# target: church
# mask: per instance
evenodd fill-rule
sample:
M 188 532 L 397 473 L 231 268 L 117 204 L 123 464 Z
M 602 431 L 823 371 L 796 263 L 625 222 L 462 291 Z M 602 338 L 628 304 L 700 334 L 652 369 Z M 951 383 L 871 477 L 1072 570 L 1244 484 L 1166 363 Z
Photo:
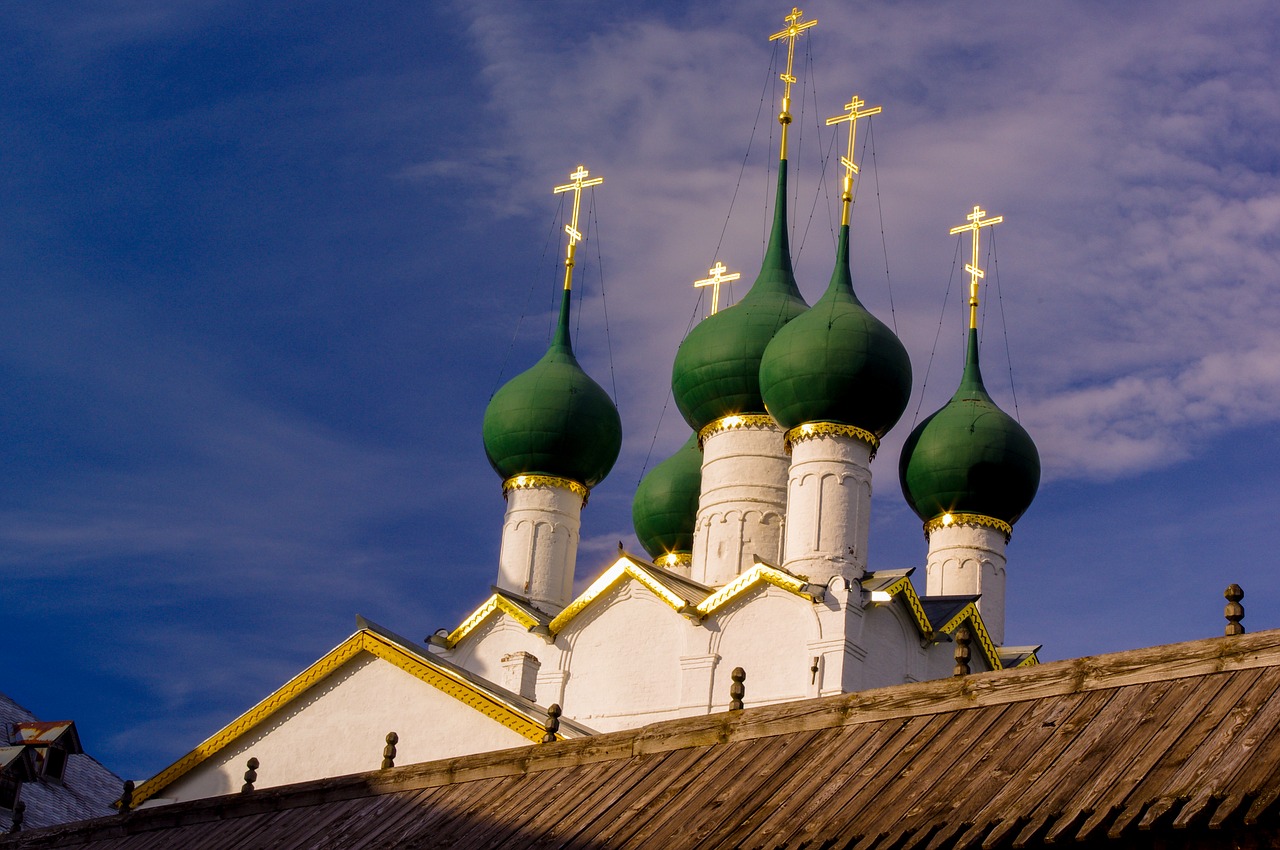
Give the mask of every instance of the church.
M 987 393 L 980 366 L 979 311 L 983 231 L 1003 221 L 975 205 L 950 232 L 969 239 L 967 357 L 950 401 L 914 428 L 901 452 L 898 482 L 880 482 L 880 498 L 896 498 L 897 485 L 923 524 L 927 548 L 922 571 L 879 569 L 867 552 L 872 502 L 871 460 L 906 408 L 912 384 L 911 359 L 894 332 L 864 307 L 853 288 L 849 249 L 859 121 L 880 112 L 856 95 L 826 123 L 847 133 L 841 180 L 841 223 L 828 286 L 810 306 L 796 284 L 788 235 L 788 140 L 795 45 L 816 22 L 794 9 L 771 39 L 784 48 L 776 197 L 761 269 L 744 297 L 694 326 L 670 361 L 673 398 L 690 429 L 685 446 L 649 472 L 635 493 L 632 518 L 645 554 L 619 551 L 613 563 L 577 563 L 581 522 L 592 489 L 608 475 L 621 449 L 622 425 L 615 403 L 574 357 L 571 311 L 582 196 L 604 181 L 580 164 L 554 192 L 571 198 L 572 217 L 565 227 L 559 316 L 546 355 L 498 389 L 477 429 L 506 500 L 494 587 L 462 622 L 420 644 L 360 618 L 355 633 L 237 719 L 132 792 L 130 806 L 152 807 L 406 764 L 463 756 L 545 741 L 586 738 L 743 707 L 769 706 L 975 673 L 1037 666 L 1037 646 L 1010 643 L 1005 632 L 1006 552 L 1015 524 L 1037 494 L 1041 464 L 1032 436 Z M 585 591 L 574 594 L 575 577 L 593 577 Z

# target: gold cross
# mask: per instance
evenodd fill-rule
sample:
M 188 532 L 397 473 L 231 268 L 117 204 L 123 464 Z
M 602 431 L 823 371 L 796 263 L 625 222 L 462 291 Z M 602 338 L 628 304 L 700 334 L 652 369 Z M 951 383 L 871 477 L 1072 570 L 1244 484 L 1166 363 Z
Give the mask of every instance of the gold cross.
M 582 235 L 578 228 L 578 223 L 580 204 L 580 198 L 582 189 L 602 184 L 604 178 L 598 177 L 587 180 L 589 173 L 583 165 L 579 165 L 576 171 L 570 174 L 571 183 L 557 186 L 552 190 L 554 195 L 572 190 L 574 194 L 571 222 L 565 226 L 565 232 L 570 236 L 565 261 L 565 271 L 564 289 L 569 290 L 571 286 L 571 279 L 577 242 L 582 240 Z
M 949 232 L 953 235 L 968 231 L 972 231 L 972 263 L 966 264 L 965 269 L 971 276 L 969 305 L 970 309 L 970 329 L 976 329 L 977 325 L 978 293 L 978 281 L 985 277 L 983 270 L 978 267 L 979 247 L 979 234 L 980 228 L 993 226 L 1003 221 L 1003 215 L 985 219 L 986 213 L 979 206 L 975 205 L 971 214 L 966 217 L 969 223 L 951 228 Z
M 881 113 L 882 107 L 878 106 L 863 110 L 865 102 L 855 94 L 845 107 L 846 113 L 826 119 L 826 125 L 830 126 L 843 122 L 849 122 L 848 150 L 846 155 L 840 159 L 846 170 L 841 198 L 842 204 L 842 225 L 849 225 L 852 197 L 853 176 L 859 173 L 859 167 L 854 163 L 857 119 Z
M 717 261 L 716 265 L 709 269 L 710 278 L 699 280 L 694 283 L 695 288 L 712 286 L 712 301 L 709 315 L 714 315 L 718 312 L 720 288 L 721 284 L 730 282 L 740 278 L 740 273 L 725 274 L 727 268 L 722 262 Z
M 787 130 L 792 118 L 789 111 L 791 85 L 798 80 L 793 74 L 793 63 L 795 42 L 800 33 L 816 25 L 816 19 L 800 23 L 804 13 L 794 6 L 792 12 L 783 19 L 788 23 L 787 28 L 770 36 L 770 41 L 786 38 L 788 42 L 788 51 L 786 71 L 779 77 L 784 83 L 784 93 L 779 119 L 781 126 L 781 159 L 787 159 Z

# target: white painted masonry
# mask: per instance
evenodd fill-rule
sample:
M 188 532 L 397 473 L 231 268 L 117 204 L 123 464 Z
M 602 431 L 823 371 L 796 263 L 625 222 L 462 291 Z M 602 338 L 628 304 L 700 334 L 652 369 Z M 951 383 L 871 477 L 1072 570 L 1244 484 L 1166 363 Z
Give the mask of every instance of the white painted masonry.
M 870 469 L 871 445 L 861 440 L 845 436 L 825 434 L 800 440 L 792 446 L 788 482 L 783 567 L 794 574 L 807 576 L 814 583 L 824 584 L 836 575 L 856 582 L 866 571 L 872 485 Z
M 507 503 L 500 550 L 497 586 L 528 599 L 545 609 L 557 611 L 564 607 L 572 597 L 574 569 L 580 534 L 580 519 L 583 501 L 581 496 L 567 488 L 540 481 L 534 484 L 511 488 L 506 494 Z
M 985 526 L 957 524 L 936 529 L 930 534 L 926 576 L 926 594 L 930 596 L 965 595 L 982 594 L 977 604 L 993 641 L 998 645 L 1004 642 L 1006 565 L 1006 538 L 1003 531 Z
M 775 564 L 781 562 L 783 522 L 786 513 L 787 479 L 790 462 L 785 450 L 783 430 L 775 424 L 751 424 L 719 430 L 707 436 L 703 443 L 702 478 L 692 557 L 691 577 L 700 583 L 713 586 L 724 584 L 751 567 L 756 557 Z

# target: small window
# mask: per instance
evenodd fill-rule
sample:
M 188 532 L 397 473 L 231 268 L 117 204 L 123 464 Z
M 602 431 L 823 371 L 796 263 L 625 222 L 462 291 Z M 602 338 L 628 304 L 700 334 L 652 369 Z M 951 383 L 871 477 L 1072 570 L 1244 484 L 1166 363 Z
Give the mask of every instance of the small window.
M 57 781 L 62 781 L 67 759 L 67 752 L 60 747 L 51 746 L 46 749 L 45 753 L 42 773 L 45 778 Z

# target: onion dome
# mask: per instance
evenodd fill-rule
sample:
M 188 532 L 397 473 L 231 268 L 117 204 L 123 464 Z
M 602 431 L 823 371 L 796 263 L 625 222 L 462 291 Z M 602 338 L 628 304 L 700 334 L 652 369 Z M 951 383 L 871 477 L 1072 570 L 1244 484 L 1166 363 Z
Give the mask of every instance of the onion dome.
M 605 391 L 581 368 L 573 353 L 569 332 L 570 290 L 564 290 L 557 327 L 550 348 L 536 364 L 501 387 L 488 404 L 483 421 L 483 439 L 488 460 L 504 481 L 516 475 L 539 474 L 569 479 L 589 489 L 605 478 L 617 459 L 621 445 L 621 421 L 616 407 Z
M 1023 427 L 994 403 L 983 385 L 978 358 L 977 330 L 970 328 L 966 365 L 960 386 L 949 402 L 917 427 L 905 442 L 899 465 L 900 481 L 908 504 L 926 524 L 947 515 L 970 514 L 996 519 L 1011 526 L 1029 507 L 1037 491 L 1040 475 L 1039 455 L 1033 441 Z
M 841 226 L 835 267 L 827 290 L 813 307 L 778 331 L 765 350 L 760 368 L 760 387 L 769 413 L 787 430 L 805 423 L 828 422 L 854 426 L 880 438 L 898 421 L 909 400 L 912 371 L 907 351 L 893 332 L 861 304 L 853 290 L 849 265 L 849 225 Z
M 633 524 L 638 540 L 651 557 L 658 561 L 673 560 L 667 556 L 688 556 L 692 554 L 694 532 L 701 486 L 702 455 L 695 434 L 673 455 L 653 468 L 639 484 L 632 505 Z
M 780 165 L 772 230 L 760 272 L 747 295 L 737 304 L 711 316 L 694 327 L 679 348 L 674 362 L 672 384 L 674 398 L 684 418 L 696 432 L 717 419 L 731 414 L 764 414 L 765 408 L 760 391 L 760 363 L 765 349 L 778 330 L 805 310 L 806 306 L 796 284 L 788 246 L 786 212 L 786 162 L 784 158 Z

